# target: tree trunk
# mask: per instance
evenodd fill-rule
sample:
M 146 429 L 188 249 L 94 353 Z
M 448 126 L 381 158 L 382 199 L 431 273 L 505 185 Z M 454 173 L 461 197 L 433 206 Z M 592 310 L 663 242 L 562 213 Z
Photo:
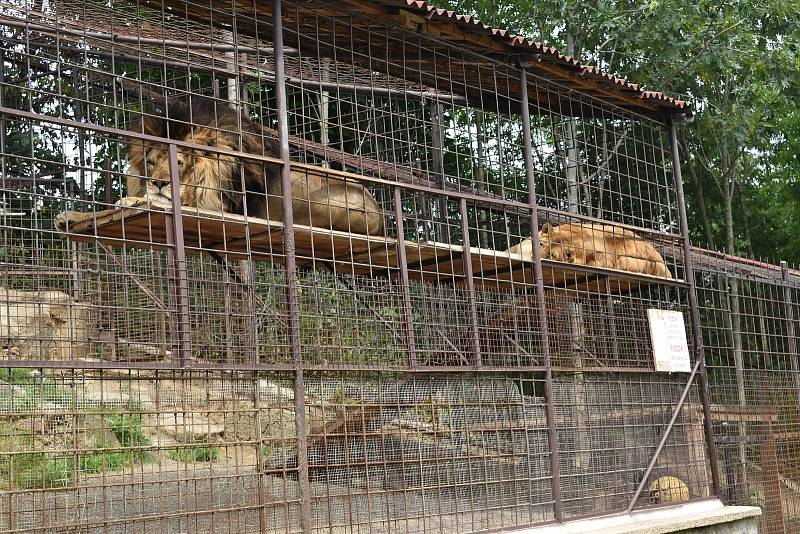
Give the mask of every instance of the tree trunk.
M 579 159 L 579 154 L 577 140 L 577 127 L 575 119 L 571 117 L 566 120 L 565 145 L 565 167 L 566 171 L 565 175 L 567 190 L 568 211 L 572 213 L 580 213 L 580 208 Z M 573 36 L 568 33 L 566 37 L 566 54 L 573 57 L 575 53 L 575 44 Z
M 743 186 L 738 189 L 738 194 L 739 206 L 741 210 L 743 229 L 744 237 L 745 237 L 747 253 L 749 257 L 753 258 L 754 254 L 751 236 L 750 232 L 749 221 L 746 208 L 743 190 Z
M 730 311 L 734 345 L 733 350 L 738 399 L 740 406 L 747 406 L 747 401 L 744 374 L 743 347 L 741 325 L 741 314 L 739 296 L 739 280 L 734 276 L 729 276 Z M 723 148 L 723 172 L 722 181 L 727 253 L 736 254 L 732 210 L 734 181 L 732 169 L 726 165 L 726 152 Z M 747 493 L 747 463 L 745 442 L 747 437 L 746 423 L 740 422 L 738 426 L 739 439 L 739 459 L 742 476 L 742 486 Z
M 698 174 L 695 166 L 688 156 L 688 145 L 682 143 L 684 147 L 684 151 L 687 155 L 684 161 L 691 177 L 695 195 L 695 200 L 697 204 L 697 209 L 703 231 L 705 241 L 707 246 L 714 249 L 714 241 L 708 217 L 701 175 Z
M 574 402 L 571 416 L 573 420 L 576 452 L 573 458 L 574 466 L 578 474 L 589 474 L 591 467 L 591 445 L 588 426 L 588 400 L 586 380 L 582 370 L 583 366 L 582 349 L 585 343 L 585 313 L 581 302 L 576 299 L 570 304 L 569 312 L 572 334 L 571 347 L 575 369 L 572 384 Z M 577 125 L 575 119 L 571 117 L 567 119 L 565 146 L 565 176 L 567 187 L 568 212 L 576 214 L 580 213 L 580 167 L 577 137 Z M 567 54 L 574 57 L 576 45 L 572 35 L 567 33 Z

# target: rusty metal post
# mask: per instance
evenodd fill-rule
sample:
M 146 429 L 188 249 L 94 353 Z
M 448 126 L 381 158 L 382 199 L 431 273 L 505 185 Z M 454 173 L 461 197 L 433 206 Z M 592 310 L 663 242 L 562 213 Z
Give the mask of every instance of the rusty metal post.
M 466 288 L 471 337 L 473 345 L 473 365 L 478 367 L 482 366 L 482 361 L 477 310 L 470 246 L 467 205 L 463 196 L 460 201 L 461 228 L 463 236 L 463 253 L 462 257 Z
M 294 385 L 294 396 L 297 431 L 297 464 L 300 493 L 301 527 L 304 534 L 310 534 L 312 530 L 311 515 L 311 493 L 308 469 L 308 432 L 305 408 L 305 397 L 303 365 L 300 341 L 300 323 L 297 293 L 297 275 L 293 221 L 292 191 L 288 129 L 288 117 L 283 44 L 282 21 L 282 0 L 273 0 L 273 42 L 275 49 L 275 79 L 276 105 L 278 113 L 278 135 L 280 148 L 283 219 L 284 223 L 283 244 L 285 257 L 287 318 L 292 358 L 295 376 Z
M 177 318 L 177 333 L 178 339 L 177 354 L 181 367 L 187 366 L 191 359 L 191 337 L 189 313 L 189 300 L 187 267 L 181 207 L 180 180 L 176 145 L 169 143 L 169 154 L 170 182 L 172 194 L 172 225 L 175 260 L 174 267 L 175 271 Z
M 408 366 L 415 369 L 417 363 L 412 308 L 410 292 L 408 269 L 405 246 L 404 231 L 404 222 L 402 210 L 402 199 L 400 187 L 394 187 L 394 194 L 395 214 L 397 229 L 397 250 L 398 266 L 400 270 L 401 278 L 401 288 L 403 300 L 403 319 L 406 337 L 405 337 L 408 353 Z
M 441 108 L 437 99 L 433 99 L 430 104 L 432 145 L 433 149 L 432 156 L 436 184 L 439 189 L 444 190 L 444 153 Z M 436 216 L 432 218 L 434 227 L 433 236 L 434 241 L 438 241 L 444 243 L 450 242 L 447 224 L 447 202 L 443 196 L 437 196 L 435 203 L 436 209 Z
M 113 202 L 113 181 L 111 161 L 110 157 L 106 156 L 104 159 L 104 170 L 103 174 L 104 178 L 105 200 L 106 204 L 110 207 Z
M 525 169 L 529 192 L 529 200 L 531 215 L 531 228 L 532 250 L 537 306 L 540 316 L 542 357 L 545 368 L 545 388 L 546 418 L 548 433 L 548 445 L 550 452 L 550 463 L 554 518 L 559 522 L 563 520 L 563 503 L 561 490 L 559 448 L 555 418 L 555 411 L 547 313 L 544 289 L 540 243 L 538 232 L 538 209 L 533 168 L 530 114 L 527 86 L 527 65 L 523 64 L 520 69 L 521 100 Z
M 698 371 L 700 394 L 703 407 L 704 423 L 707 445 L 707 449 L 712 476 L 713 494 L 718 497 L 722 495 L 711 414 L 710 395 L 707 371 L 705 366 L 702 334 L 700 325 L 699 308 L 695 285 L 693 264 L 680 163 L 679 148 L 675 124 L 670 116 L 668 124 L 670 133 L 673 173 L 675 181 L 676 199 L 678 205 L 680 229 L 682 235 L 685 277 L 689 286 L 688 291 L 694 357 L 700 361 Z
M 792 294 L 789 279 L 788 266 L 786 261 L 781 261 L 781 268 L 783 287 L 783 295 L 784 313 L 787 329 L 787 337 L 790 363 L 795 389 L 795 400 L 797 413 L 800 414 L 800 362 L 798 362 L 798 352 L 796 336 Z

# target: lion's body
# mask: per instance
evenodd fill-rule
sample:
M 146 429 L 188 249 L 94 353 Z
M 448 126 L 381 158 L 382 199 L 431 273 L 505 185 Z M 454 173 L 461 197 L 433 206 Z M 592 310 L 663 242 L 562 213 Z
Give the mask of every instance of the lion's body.
M 230 212 L 279 221 L 283 220 L 281 174 L 276 168 L 251 159 L 193 149 L 181 150 L 177 154 L 181 188 L 181 204 L 209 210 Z M 261 127 L 223 105 L 206 100 L 200 100 L 190 106 L 176 102 L 168 106 L 166 118 L 148 117 L 143 122 L 142 133 L 191 143 L 258 155 L 277 156 L 277 147 L 274 139 L 264 137 Z M 383 231 L 383 217 L 380 207 L 369 191 L 360 184 L 326 176 L 321 173 L 301 173 L 294 170 L 291 174 L 294 218 L 295 223 L 379 236 Z M 126 183 L 128 196 L 145 196 L 159 204 L 171 203 L 169 154 L 165 145 L 131 140 L 129 144 L 130 161 Z
M 539 233 L 542 258 L 588 266 L 606 268 L 667 278 L 673 278 L 661 254 L 648 242 L 632 231 L 614 225 L 589 225 L 570 223 L 554 227 L 546 223 Z M 509 252 L 528 257 L 532 256 L 532 239 L 527 239 L 509 249 Z

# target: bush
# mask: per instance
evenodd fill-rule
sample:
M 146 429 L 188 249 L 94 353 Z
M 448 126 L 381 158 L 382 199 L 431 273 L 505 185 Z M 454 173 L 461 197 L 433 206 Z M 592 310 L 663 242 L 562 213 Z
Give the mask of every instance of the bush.
M 220 450 L 218 447 L 209 446 L 207 442 L 202 440 L 186 442 L 187 446 L 175 449 L 170 452 L 170 458 L 176 461 L 188 463 L 191 462 L 210 462 L 215 461 L 219 458 Z
M 14 486 L 27 489 L 44 489 L 64 487 L 72 483 L 73 479 L 73 463 L 71 459 L 38 452 L 32 452 L 13 455 L 7 458 L 0 467 L 4 478 Z
M 110 425 L 110 429 L 117 439 L 122 447 L 144 447 L 151 444 L 142 430 L 141 416 L 137 414 L 125 415 L 126 414 L 108 415 L 108 421 Z M 147 461 L 150 457 L 149 451 L 140 450 L 131 451 L 132 457 L 132 461 L 139 463 Z

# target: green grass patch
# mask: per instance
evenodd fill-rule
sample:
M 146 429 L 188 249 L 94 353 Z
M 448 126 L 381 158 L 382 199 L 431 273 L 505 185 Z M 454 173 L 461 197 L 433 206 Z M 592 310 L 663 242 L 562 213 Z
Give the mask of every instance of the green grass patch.
M 59 454 L 39 452 L 28 452 L 7 456 L 0 466 L 0 471 L 9 485 L 20 488 L 31 489 L 45 489 L 65 487 L 73 483 L 73 464 L 72 459 L 64 457 L 63 453 Z
M 204 440 L 196 440 L 184 444 L 185 446 L 172 450 L 169 454 L 170 458 L 176 461 L 187 463 L 194 462 L 212 462 L 217 460 L 220 455 L 220 448 L 211 446 Z
M 151 444 L 143 432 L 141 418 L 140 414 L 115 414 L 107 417 L 111 432 L 114 434 L 122 447 L 144 447 Z M 151 458 L 149 452 L 144 450 L 135 450 L 130 452 L 133 461 L 137 463 L 142 463 L 147 461 Z
M 24 368 L 8 368 L 0 370 L 0 379 L 21 389 L 21 391 L 8 389 L 0 390 L 0 412 L 32 413 L 42 404 L 53 404 L 59 406 L 68 407 L 72 405 L 73 395 L 69 388 L 59 385 L 51 380 L 38 375 L 33 374 L 34 369 Z
M 130 466 L 134 463 L 134 454 L 129 451 L 122 452 L 120 451 L 107 451 L 100 449 L 81 456 L 79 459 L 79 471 L 86 473 L 98 473 L 108 471 L 118 471 Z

